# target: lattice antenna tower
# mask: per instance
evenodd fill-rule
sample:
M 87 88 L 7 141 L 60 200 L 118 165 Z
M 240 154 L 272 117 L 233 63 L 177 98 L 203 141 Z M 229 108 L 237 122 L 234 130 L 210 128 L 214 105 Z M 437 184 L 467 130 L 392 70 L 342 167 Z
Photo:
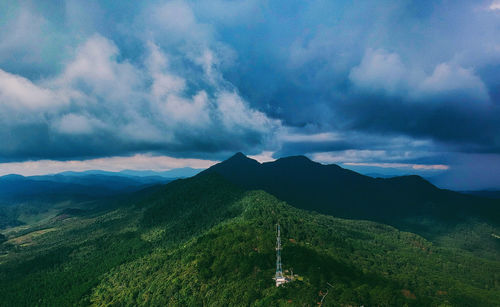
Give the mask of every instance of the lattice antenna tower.
M 275 277 L 277 281 L 280 280 L 284 279 L 282 267 L 281 256 L 281 245 L 280 230 L 280 226 L 278 222 L 277 227 L 277 231 L 276 250 L 276 273 Z

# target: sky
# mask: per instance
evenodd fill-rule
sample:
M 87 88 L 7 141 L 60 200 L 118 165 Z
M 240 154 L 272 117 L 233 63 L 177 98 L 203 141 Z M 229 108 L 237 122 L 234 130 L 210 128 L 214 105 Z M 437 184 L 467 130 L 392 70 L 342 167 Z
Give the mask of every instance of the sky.
M 292 155 L 305 155 L 320 163 L 334 163 L 363 173 L 387 175 L 418 174 L 432 179 L 438 186 L 457 190 L 500 189 L 500 0 L 462 0 L 298 1 L 294 0 L 106 1 L 27 1 L 0 1 L 0 174 L 17 173 L 28 175 L 97 168 L 107 170 L 136 169 L 166 170 L 178 167 L 205 168 L 240 151 L 261 161 Z

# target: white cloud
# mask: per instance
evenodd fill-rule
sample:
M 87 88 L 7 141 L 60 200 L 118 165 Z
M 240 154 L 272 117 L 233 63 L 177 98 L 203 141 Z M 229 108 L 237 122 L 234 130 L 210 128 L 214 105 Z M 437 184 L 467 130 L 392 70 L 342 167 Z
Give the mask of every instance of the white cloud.
M 66 65 L 62 74 L 53 81 L 54 86 L 69 87 L 91 96 L 104 97 L 107 103 L 118 102 L 134 99 L 133 92 L 137 87 L 141 85 L 141 71 L 126 61 L 118 61 L 119 50 L 113 42 L 99 35 L 94 35 L 77 48 L 75 58 Z
M 62 161 L 50 160 L 44 160 L 8 163 L 0 163 L 0 176 L 10 174 L 20 174 L 26 176 L 39 175 L 63 172 L 64 171 L 73 171 L 100 170 L 117 172 L 128 169 L 141 170 L 166 171 L 176 168 L 189 167 L 198 169 L 207 168 L 218 162 L 213 160 L 187 159 L 175 158 L 167 156 L 155 156 L 143 154 L 139 154 L 129 157 L 120 157 L 102 158 L 79 161 L 79 160 Z
M 158 73 L 153 75 L 153 82 L 152 91 L 152 95 L 159 98 L 168 94 L 177 93 L 181 92 L 186 88 L 186 84 L 185 80 L 176 76 L 169 74 L 164 74 Z
M 406 98 L 414 101 L 431 99 L 438 100 L 442 100 L 448 97 L 455 100 L 475 102 L 489 102 L 488 90 L 482 80 L 474 73 L 473 69 L 468 68 L 464 68 L 455 63 L 441 63 L 435 66 L 431 74 L 426 74 L 418 69 L 413 69 L 404 65 L 400 57 L 397 53 L 390 53 L 384 50 L 378 50 L 368 49 L 359 65 L 352 68 L 349 77 L 350 81 L 358 88 L 371 92 L 382 92 L 391 96 Z
M 449 94 L 454 94 L 459 97 L 479 101 L 488 101 L 489 97 L 486 87 L 480 78 L 475 75 L 472 69 L 465 69 L 459 66 L 446 63 L 442 63 L 437 66 L 431 75 L 424 79 L 417 90 L 420 95 L 431 96 L 437 96 Z
M 500 10 L 500 0 L 495 0 L 493 1 L 492 1 L 489 7 L 489 9 L 493 11 Z
M 239 132 L 243 132 L 246 130 L 258 131 L 262 133 L 272 132 L 281 125 L 280 121 L 270 119 L 262 112 L 249 108 L 246 102 L 235 92 L 222 91 L 218 95 L 216 100 L 217 108 L 221 120 L 225 127 L 231 131 Z
M 105 124 L 100 121 L 99 119 L 89 118 L 83 115 L 70 113 L 70 114 L 63 115 L 60 119 L 55 121 L 53 126 L 60 132 L 66 134 L 89 134 L 93 132 L 95 128 L 104 128 Z
M 201 55 L 199 57 L 195 58 L 195 62 L 203 68 L 205 75 L 209 82 L 213 83 L 216 82 L 218 77 L 220 77 L 216 70 L 213 68 L 218 64 L 214 54 L 210 49 L 205 49 Z
M 331 152 L 324 152 L 316 153 L 312 155 L 312 159 L 319 162 L 324 163 L 340 163 L 355 162 L 378 159 L 387 159 L 390 157 L 385 150 L 343 150 L 345 151 Z
M 27 8 L 21 7 L 18 12 L 10 15 L 10 17 L 2 21 L 2 31 L 0 31 L 0 62 L 11 60 L 19 61 L 22 57 L 22 62 L 27 63 L 34 63 L 42 60 L 42 49 L 46 41 L 46 36 L 43 31 L 47 24 L 47 20 L 42 16 L 33 12 Z
M 152 108 L 158 110 L 162 117 L 162 122 L 171 127 L 175 127 L 179 123 L 196 127 L 205 126 L 210 123 L 210 110 L 209 97 L 205 91 L 201 90 L 191 97 L 185 94 L 187 88 L 185 79 L 171 71 L 167 55 L 162 52 L 158 46 L 150 42 L 149 45 L 150 53 L 146 61 L 146 65 L 152 78 L 152 82 L 150 89 L 149 98 L 152 104 Z
M 176 126 L 178 122 L 179 124 L 186 124 L 195 127 L 201 127 L 210 124 L 211 120 L 210 118 L 208 97 L 205 91 L 201 91 L 191 98 L 187 98 L 177 95 L 169 95 L 162 103 L 161 109 L 166 121 L 167 125 Z
M 249 155 L 248 157 L 252 159 L 256 160 L 261 163 L 267 162 L 271 162 L 276 160 L 273 156 L 274 152 L 272 151 L 264 151 L 257 155 Z
M 379 49 L 379 50 L 368 49 L 365 54 L 360 64 L 352 69 L 349 75 L 349 79 L 359 87 L 376 91 L 382 90 L 390 94 L 395 94 L 404 89 L 407 88 L 408 70 L 403 64 L 398 54 L 394 53 L 390 53 L 384 50 Z
M 219 67 L 229 67 L 234 63 L 236 56 L 235 51 L 228 45 L 216 39 L 217 35 L 213 24 L 209 22 L 205 23 L 200 21 L 194 10 L 203 7 L 187 1 L 178 1 L 176 0 L 152 6 L 145 10 L 136 23 L 143 31 L 137 34 L 141 40 L 151 41 L 178 57 L 187 59 L 202 68 L 207 81 L 213 83 L 222 81 L 220 76 Z M 197 14 L 202 15 L 209 13 L 206 9 L 197 10 Z M 231 3 L 226 2 L 225 10 L 230 9 Z M 216 3 L 210 3 L 210 5 L 216 5 Z M 180 65 L 185 65 L 185 62 Z
M 0 69 L 0 105 L 20 111 L 38 111 L 55 107 L 58 107 L 67 103 L 66 98 L 50 89 L 41 87 L 35 84 L 29 80 L 21 76 L 11 74 Z
M 187 2 L 175 0 L 153 6 L 144 12 L 142 19 L 146 20 L 146 26 L 150 31 L 149 35 L 152 35 L 156 41 L 172 44 L 184 43 L 189 45 L 202 46 L 206 47 L 213 39 L 213 30 L 210 25 L 199 23 L 190 6 Z
M 315 133 L 311 134 L 295 133 L 286 132 L 280 139 L 287 142 L 318 142 L 339 141 L 344 139 L 340 134 L 331 132 Z
M 152 94 L 155 98 L 160 99 L 166 95 L 169 94 L 182 92 L 186 87 L 186 83 L 184 79 L 174 75 L 165 72 L 169 67 L 169 62 L 167 57 L 160 49 L 157 45 L 151 42 L 148 42 L 149 52 L 149 56 L 145 59 L 145 64 L 153 80 L 152 88 Z

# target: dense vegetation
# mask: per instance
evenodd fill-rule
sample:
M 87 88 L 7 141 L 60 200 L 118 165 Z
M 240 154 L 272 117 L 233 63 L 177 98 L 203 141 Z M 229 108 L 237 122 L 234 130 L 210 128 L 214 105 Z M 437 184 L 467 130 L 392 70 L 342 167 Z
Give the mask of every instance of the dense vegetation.
M 222 306 L 233 305 L 240 306 L 315 305 L 328 290 L 324 302 L 326 306 L 354 305 L 377 306 L 439 306 L 493 306 L 500 301 L 500 259 L 497 244 L 490 245 L 491 257 L 482 257 L 465 250 L 450 237 L 438 246 L 415 234 L 400 231 L 390 226 L 366 221 L 346 220 L 297 209 L 262 191 L 244 191 L 217 175 L 205 173 L 189 179 L 179 180 L 164 186 L 151 188 L 123 199 L 107 213 L 69 211 L 33 228 L 17 227 L 4 232 L 9 240 L 1 245 L 0 262 L 0 306 L 29 305 L 49 306 L 66 305 L 155 305 L 192 306 L 211 305 Z M 275 225 L 279 220 L 283 231 L 283 267 L 298 275 L 293 282 L 276 289 L 273 279 L 275 262 Z M 499 229 L 487 228 L 497 234 Z M 482 239 L 490 244 L 490 237 Z
M 9 175 L 0 177 L 0 229 L 26 224 L 30 225 L 51 217 L 66 208 L 74 207 L 88 209 L 96 205 L 96 201 L 139 190 L 152 185 L 172 181 L 163 177 L 151 176 L 142 177 L 125 175 L 117 175 L 113 173 L 94 174 L 85 173 L 71 173 L 51 175 L 26 177 L 18 175 Z

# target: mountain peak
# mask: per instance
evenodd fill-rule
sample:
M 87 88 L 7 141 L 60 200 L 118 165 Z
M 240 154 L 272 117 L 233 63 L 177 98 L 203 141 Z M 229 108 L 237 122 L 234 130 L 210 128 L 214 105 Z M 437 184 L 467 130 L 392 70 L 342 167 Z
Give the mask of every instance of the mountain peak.
M 289 167 L 302 166 L 310 166 L 320 164 L 316 162 L 311 160 L 307 157 L 302 155 L 298 155 L 296 156 L 292 156 L 280 158 L 278 160 L 274 161 L 275 164 L 282 165 L 288 165 Z
M 238 152 L 236 153 L 228 159 L 226 160 L 241 159 L 251 159 L 246 156 L 246 155 L 241 152 Z
M 7 175 L 1 176 L 0 179 L 3 180 L 17 180 L 24 179 L 25 177 L 21 175 L 17 174 L 9 174 Z
M 246 156 L 246 155 L 241 152 L 238 152 L 226 160 L 223 161 L 219 164 L 239 164 L 237 165 L 246 164 L 260 164 L 259 162 Z
M 207 171 L 211 170 L 224 168 L 228 168 L 234 171 L 237 169 L 256 166 L 261 164 L 259 162 L 255 160 L 248 157 L 242 153 L 238 152 L 229 158 L 213 166 L 206 170 Z
M 240 152 L 238 152 L 229 158 L 217 164 L 212 166 L 201 173 L 209 173 L 214 172 L 218 173 L 222 175 L 229 175 L 231 174 L 239 178 L 244 178 L 254 171 L 258 170 L 261 165 L 258 161 L 247 157 L 247 156 Z

